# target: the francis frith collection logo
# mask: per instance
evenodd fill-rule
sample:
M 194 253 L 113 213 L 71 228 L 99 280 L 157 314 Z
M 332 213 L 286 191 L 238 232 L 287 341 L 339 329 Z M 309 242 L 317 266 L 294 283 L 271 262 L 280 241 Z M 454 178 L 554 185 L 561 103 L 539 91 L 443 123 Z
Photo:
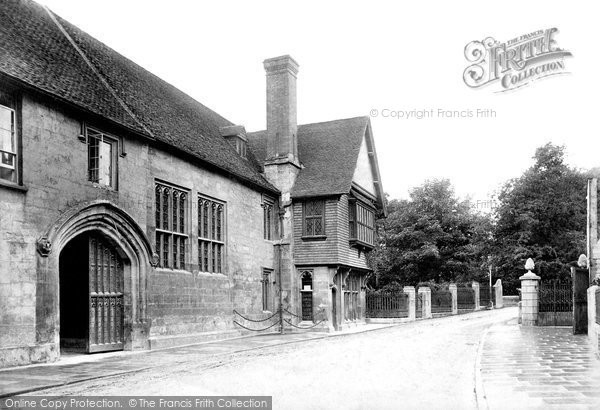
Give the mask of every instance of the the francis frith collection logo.
M 481 41 L 473 41 L 467 44 L 464 51 L 465 56 L 470 64 L 464 71 L 463 76 L 464 81 L 469 87 L 476 88 L 494 84 L 498 86 L 500 92 L 517 89 L 527 85 L 536 80 L 543 78 L 567 73 L 564 59 L 571 56 L 570 52 L 558 47 L 555 36 L 558 32 L 558 28 L 550 28 L 522 35 L 502 43 L 497 41 L 493 37 L 488 37 Z

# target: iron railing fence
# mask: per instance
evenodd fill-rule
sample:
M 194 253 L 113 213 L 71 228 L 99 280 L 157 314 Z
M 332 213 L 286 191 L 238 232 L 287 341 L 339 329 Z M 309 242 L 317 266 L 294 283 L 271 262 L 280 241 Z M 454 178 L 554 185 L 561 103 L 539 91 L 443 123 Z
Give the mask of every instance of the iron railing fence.
M 472 288 L 470 284 L 457 284 L 457 306 L 458 310 L 471 310 L 475 309 L 475 292 L 473 288 Z
M 423 294 L 418 292 L 418 288 L 417 287 L 416 298 L 416 313 L 415 311 L 416 318 L 422 318 L 423 316 Z
M 369 318 L 404 318 L 409 316 L 409 295 L 402 292 L 396 292 L 392 293 L 366 293 L 366 316 Z
M 452 313 L 452 293 L 447 290 L 432 290 L 431 295 L 431 308 L 432 314 L 441 313 Z

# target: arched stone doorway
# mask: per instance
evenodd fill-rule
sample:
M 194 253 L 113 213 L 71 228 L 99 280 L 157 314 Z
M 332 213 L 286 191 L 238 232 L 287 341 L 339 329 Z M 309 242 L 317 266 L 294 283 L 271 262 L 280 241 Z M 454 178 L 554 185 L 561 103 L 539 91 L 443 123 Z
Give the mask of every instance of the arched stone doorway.
M 123 342 L 122 349 L 127 350 L 147 349 L 150 323 L 147 317 L 147 276 L 157 260 L 149 241 L 143 231 L 131 216 L 121 209 L 108 201 L 94 201 L 69 210 L 56 221 L 37 242 L 38 259 L 36 305 L 36 325 L 37 343 L 52 346 L 48 351 L 48 360 L 58 359 L 61 339 L 60 324 L 60 303 L 61 299 L 60 274 L 60 256 L 63 251 L 72 252 L 71 247 L 84 246 L 77 242 L 85 236 L 97 236 L 111 246 L 122 261 L 123 293 Z M 101 302 L 113 303 L 110 299 Z
M 112 241 L 99 232 L 90 231 L 79 235 L 68 242 L 61 251 L 59 258 L 59 329 L 61 351 L 93 353 L 97 352 L 122 350 L 126 336 L 124 326 L 124 264 L 130 265 L 122 250 Z

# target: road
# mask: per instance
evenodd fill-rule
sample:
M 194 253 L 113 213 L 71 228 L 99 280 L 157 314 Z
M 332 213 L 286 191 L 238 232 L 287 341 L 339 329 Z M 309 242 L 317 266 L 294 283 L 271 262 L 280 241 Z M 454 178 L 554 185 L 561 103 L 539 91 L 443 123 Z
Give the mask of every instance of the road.
M 503 323 L 517 315 L 514 308 L 429 320 L 425 320 L 368 332 L 277 346 L 223 356 L 194 355 L 183 361 L 180 353 L 172 363 L 162 363 L 160 367 L 122 376 L 90 381 L 43 391 L 35 394 L 68 395 L 262 395 L 273 396 L 273 408 L 278 409 L 424 409 L 476 409 L 476 366 L 479 343 L 485 331 L 494 324 Z

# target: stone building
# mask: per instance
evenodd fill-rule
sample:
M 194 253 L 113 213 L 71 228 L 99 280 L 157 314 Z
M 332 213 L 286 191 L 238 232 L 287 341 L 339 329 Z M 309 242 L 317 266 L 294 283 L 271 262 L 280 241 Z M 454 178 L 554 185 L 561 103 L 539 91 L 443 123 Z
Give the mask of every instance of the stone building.
M 302 318 L 302 324 L 335 330 L 364 320 L 364 279 L 369 270 L 365 256 L 374 247 L 374 218 L 386 214 L 370 122 L 364 117 L 297 126 L 296 119 L 296 77 L 299 67 L 289 55 L 264 61 L 267 79 L 267 130 L 251 133 L 214 112 L 31 0 L 3 1 L 0 14 L 0 367 L 57 360 L 62 348 L 94 352 L 159 348 L 239 335 L 232 310 L 254 316 L 283 309 Z

